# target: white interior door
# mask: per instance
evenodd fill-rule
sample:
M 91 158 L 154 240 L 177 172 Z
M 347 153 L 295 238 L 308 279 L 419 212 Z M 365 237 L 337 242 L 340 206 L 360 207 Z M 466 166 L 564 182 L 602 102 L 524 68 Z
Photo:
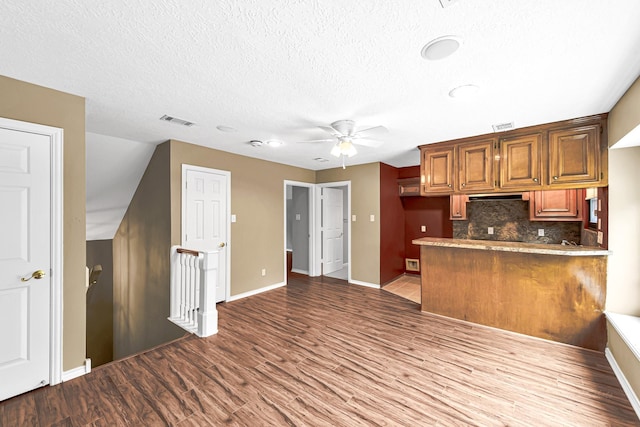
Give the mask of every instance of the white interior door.
M 228 236 L 228 203 L 230 176 L 228 172 L 183 165 L 183 193 L 182 246 L 188 249 L 204 251 L 219 250 L 219 262 L 218 279 L 216 289 L 216 303 L 227 299 L 228 280 L 228 266 L 227 259 L 229 247 Z
M 50 383 L 50 326 L 51 270 L 51 136 L 5 128 L 0 124 L 0 401 Z
M 322 207 L 323 252 L 323 274 L 328 274 L 343 268 L 343 240 L 344 236 L 343 219 L 343 192 L 341 189 L 327 188 L 323 188 Z

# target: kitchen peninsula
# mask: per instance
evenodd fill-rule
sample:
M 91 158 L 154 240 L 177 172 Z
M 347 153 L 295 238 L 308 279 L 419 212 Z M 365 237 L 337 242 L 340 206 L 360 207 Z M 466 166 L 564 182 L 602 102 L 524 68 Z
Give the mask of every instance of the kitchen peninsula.
M 607 255 L 609 251 L 599 248 L 566 245 L 440 238 L 421 238 L 412 241 L 420 246 L 421 294 L 421 310 L 449 317 L 600 351 L 605 350 L 606 332 L 603 312 L 605 304 Z

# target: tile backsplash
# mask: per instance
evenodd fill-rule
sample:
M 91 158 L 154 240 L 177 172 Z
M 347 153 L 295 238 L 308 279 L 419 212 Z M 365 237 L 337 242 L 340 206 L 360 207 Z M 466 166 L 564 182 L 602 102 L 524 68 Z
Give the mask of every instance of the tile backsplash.
M 529 202 L 518 200 L 476 200 L 467 203 L 467 221 L 453 221 L 453 237 L 461 239 L 512 241 L 535 243 L 560 243 L 565 240 L 579 244 L 581 235 L 582 223 L 576 222 L 529 221 Z M 544 237 L 538 236 L 538 229 L 544 229 Z M 488 234 L 488 227 L 493 227 L 495 234 Z

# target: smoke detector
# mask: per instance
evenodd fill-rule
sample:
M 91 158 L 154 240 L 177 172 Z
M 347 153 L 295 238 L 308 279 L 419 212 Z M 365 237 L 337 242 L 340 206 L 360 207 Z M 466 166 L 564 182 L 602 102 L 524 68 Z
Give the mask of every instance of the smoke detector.
M 254 147 L 262 147 L 264 144 L 264 142 L 259 140 L 253 140 L 249 141 L 249 144 Z

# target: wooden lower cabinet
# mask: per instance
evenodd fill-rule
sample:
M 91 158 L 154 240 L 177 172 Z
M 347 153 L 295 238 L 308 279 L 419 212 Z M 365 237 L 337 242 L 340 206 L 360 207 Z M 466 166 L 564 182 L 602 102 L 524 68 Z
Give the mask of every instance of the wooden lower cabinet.
M 583 221 L 583 216 L 582 201 L 584 198 L 584 189 L 568 189 L 566 190 L 556 190 L 534 191 L 528 193 L 529 203 L 529 216 L 531 221 Z
M 606 256 L 568 256 L 429 246 L 421 246 L 421 271 L 422 277 L 421 310 L 432 313 L 603 352 L 606 342 L 605 318 L 603 313 L 606 289 L 607 261 Z

